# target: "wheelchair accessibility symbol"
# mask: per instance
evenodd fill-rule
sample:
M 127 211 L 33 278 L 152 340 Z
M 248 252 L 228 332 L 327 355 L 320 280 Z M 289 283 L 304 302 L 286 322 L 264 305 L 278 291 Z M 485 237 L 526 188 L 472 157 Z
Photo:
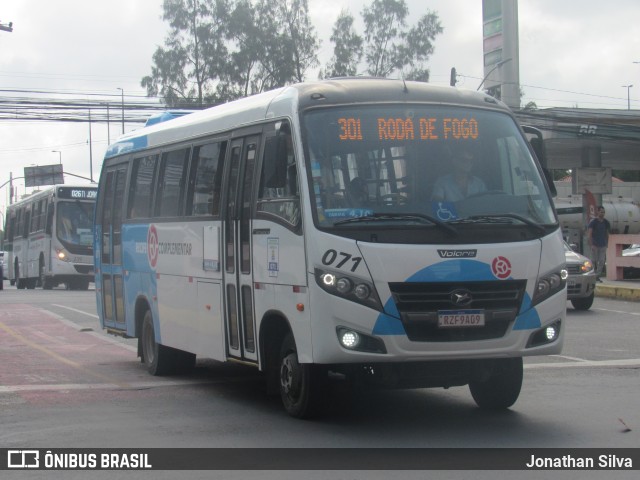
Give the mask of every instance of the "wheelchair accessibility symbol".
M 433 208 L 436 210 L 436 217 L 440 220 L 444 221 L 453 220 L 458 218 L 456 213 L 455 208 L 452 204 L 445 202 L 437 202 L 437 209 Z

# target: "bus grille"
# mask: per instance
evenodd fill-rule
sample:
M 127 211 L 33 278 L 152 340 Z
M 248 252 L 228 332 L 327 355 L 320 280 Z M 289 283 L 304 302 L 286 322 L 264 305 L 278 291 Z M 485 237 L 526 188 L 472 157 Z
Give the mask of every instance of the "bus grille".
M 390 283 L 389 286 L 406 332 L 410 341 L 425 342 L 453 342 L 492 339 L 503 337 L 519 312 L 527 281 L 521 280 L 493 282 L 441 283 Z M 484 310 L 485 325 L 481 327 L 469 327 L 439 328 L 438 323 L 438 312 L 442 310 L 465 310 Z M 462 307 L 456 305 L 452 300 L 452 295 L 457 290 L 468 291 L 472 297 L 471 303 Z
M 94 273 L 94 269 L 92 265 L 74 265 L 75 268 L 78 273 L 83 274 L 89 275 Z

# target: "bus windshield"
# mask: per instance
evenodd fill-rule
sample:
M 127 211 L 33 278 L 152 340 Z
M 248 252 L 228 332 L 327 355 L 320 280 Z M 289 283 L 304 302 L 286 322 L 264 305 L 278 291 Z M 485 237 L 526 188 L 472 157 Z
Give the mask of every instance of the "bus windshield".
M 56 228 L 58 239 L 69 248 L 73 246 L 91 247 L 93 242 L 92 227 L 92 222 L 94 203 L 75 201 L 60 201 L 57 205 L 57 213 Z
M 540 227 L 557 223 L 550 199 L 537 166 L 522 135 L 511 117 L 503 113 L 463 107 L 424 105 L 374 105 L 316 109 L 306 112 L 302 119 L 305 147 L 312 179 L 312 202 L 318 227 L 357 227 L 367 223 L 382 226 L 436 222 L 451 229 L 463 224 L 486 223 Z

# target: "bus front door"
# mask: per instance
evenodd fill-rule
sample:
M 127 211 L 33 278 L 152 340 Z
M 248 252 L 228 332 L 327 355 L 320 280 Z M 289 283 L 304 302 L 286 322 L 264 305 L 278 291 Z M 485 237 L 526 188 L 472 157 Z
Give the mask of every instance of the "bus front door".
M 100 269 L 104 326 L 121 330 L 126 330 L 124 302 L 124 292 L 122 258 L 122 222 L 127 167 L 120 165 L 109 169 L 104 172 L 107 177 L 105 182 L 104 203 L 97 219 L 102 228 Z
M 227 172 L 227 188 L 225 194 L 224 237 L 224 283 L 226 344 L 228 357 L 253 363 L 258 361 L 255 326 L 252 258 L 251 249 L 251 208 L 253 201 L 253 191 L 255 168 L 258 155 L 259 136 L 254 135 L 236 139 L 231 142 L 230 167 Z

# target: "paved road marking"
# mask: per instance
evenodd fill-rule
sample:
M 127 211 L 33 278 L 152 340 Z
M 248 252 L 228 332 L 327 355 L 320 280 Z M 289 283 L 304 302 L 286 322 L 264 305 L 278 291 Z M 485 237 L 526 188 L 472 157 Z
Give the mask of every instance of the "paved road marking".
M 598 311 L 614 313 L 631 315 L 636 316 L 640 316 L 640 312 L 634 312 L 624 311 L 609 309 L 598 308 L 594 308 L 591 310 Z
M 137 382 L 125 384 L 106 383 L 82 384 L 64 384 L 16 385 L 0 386 L 0 393 L 12 393 L 32 391 L 67 391 L 72 390 L 76 391 L 83 390 L 140 390 L 161 387 L 221 383 L 226 383 L 234 380 L 226 379 L 219 379 L 217 380 L 169 380 L 142 382 Z
M 120 339 L 94 331 L 88 330 L 72 321 L 63 317 L 52 311 L 43 309 L 42 311 L 64 324 L 76 330 L 87 334 L 103 341 L 105 341 L 130 351 L 138 353 L 137 347 L 123 343 Z M 51 304 L 58 307 L 67 308 L 93 317 L 94 315 L 67 307 L 60 305 Z
M 50 357 L 62 363 L 75 368 L 101 380 L 117 386 L 121 388 L 130 388 L 128 383 L 120 381 L 113 377 L 95 372 L 74 361 L 70 360 L 47 348 L 32 341 L 2 322 L 0 322 L 0 330 L 2 330 L 12 337 L 30 347 L 41 352 Z
M 72 311 L 83 314 L 89 316 L 93 318 L 99 319 L 99 316 L 94 314 L 89 313 L 81 310 L 66 306 L 58 304 L 52 304 L 53 306 L 66 309 Z
M 523 367 L 527 369 L 562 368 L 589 367 L 640 367 L 640 358 L 636 359 L 605 360 L 594 361 L 584 360 L 574 362 L 550 363 L 542 363 L 528 364 Z

